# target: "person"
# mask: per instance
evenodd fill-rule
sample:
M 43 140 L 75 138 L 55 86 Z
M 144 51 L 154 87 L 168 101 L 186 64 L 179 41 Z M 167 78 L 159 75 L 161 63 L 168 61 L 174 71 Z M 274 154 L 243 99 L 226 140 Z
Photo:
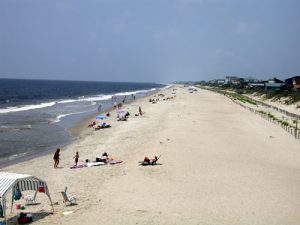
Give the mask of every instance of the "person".
M 92 123 L 88 125 L 88 127 L 92 127 L 96 125 L 96 122 L 95 121 L 93 122 Z
M 114 102 L 114 107 L 116 110 L 117 106 L 117 102 Z
M 150 164 L 150 159 L 146 156 L 145 155 L 144 160 L 143 162 L 149 164 Z
M 74 155 L 75 162 L 75 166 L 77 166 L 79 158 L 79 153 L 77 151 L 75 157 Z
M 126 96 L 125 96 L 122 102 L 125 103 L 126 101 Z
M 127 111 L 125 115 L 124 115 L 126 119 L 130 116 L 130 113 Z
M 159 157 L 155 155 L 153 159 L 149 159 L 146 155 L 143 162 L 144 165 L 152 165 L 156 164 L 157 160 L 158 162 Z
M 140 106 L 139 107 L 139 114 L 142 115 L 143 113 Z
M 102 111 L 102 104 L 100 104 L 97 109 L 99 113 L 100 112 Z
M 109 159 L 108 155 L 105 151 L 100 158 L 96 158 L 96 162 L 102 162 L 107 163 L 107 162 Z
M 53 158 L 54 160 L 54 168 L 58 168 L 58 166 L 60 158 L 60 148 L 58 148 L 55 153 Z

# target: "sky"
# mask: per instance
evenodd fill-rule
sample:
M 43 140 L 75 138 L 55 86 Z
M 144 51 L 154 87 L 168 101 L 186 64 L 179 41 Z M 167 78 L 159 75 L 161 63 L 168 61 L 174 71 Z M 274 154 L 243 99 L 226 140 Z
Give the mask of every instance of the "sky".
M 133 82 L 149 82 L 166 83 L 176 81 L 190 81 L 208 80 L 230 76 L 252 77 L 263 79 L 275 77 L 283 79 L 300 74 L 300 0 L 0 0 L 0 78 L 52 79 L 65 80 L 124 81 Z

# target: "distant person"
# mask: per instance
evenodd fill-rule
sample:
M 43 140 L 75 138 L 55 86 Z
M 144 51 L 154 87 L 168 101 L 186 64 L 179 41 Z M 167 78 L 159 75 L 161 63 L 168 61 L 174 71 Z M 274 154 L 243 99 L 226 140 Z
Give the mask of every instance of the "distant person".
M 75 166 L 77 166 L 79 158 L 79 153 L 77 151 L 75 157 L 74 155 L 75 162 Z
M 54 168 L 58 168 L 58 166 L 60 158 L 60 148 L 58 148 L 55 153 L 53 158 L 54 160 Z
M 101 113 L 102 108 L 102 104 L 100 104 L 97 109 L 99 113 L 100 111 Z
M 133 97 L 134 101 L 136 97 L 135 98 L 135 94 Z
M 125 96 L 122 102 L 125 103 L 126 101 L 126 96 Z
M 141 107 L 139 105 L 139 114 L 142 115 L 143 115 L 143 113 Z
M 96 125 L 96 122 L 95 121 L 93 122 L 92 123 L 88 125 L 88 127 L 92 127 Z
M 77 151 L 75 157 L 74 155 L 75 162 L 75 166 L 77 166 L 79 158 L 79 153 Z
M 117 106 L 117 102 L 114 102 L 114 107 L 116 110 Z

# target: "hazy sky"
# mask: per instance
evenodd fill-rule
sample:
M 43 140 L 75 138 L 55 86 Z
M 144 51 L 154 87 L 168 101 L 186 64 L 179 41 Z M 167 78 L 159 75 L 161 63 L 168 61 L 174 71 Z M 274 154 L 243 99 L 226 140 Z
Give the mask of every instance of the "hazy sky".
M 0 0 L 0 78 L 28 78 L 78 80 L 167 82 L 179 80 L 197 80 L 219 78 L 230 75 L 250 76 L 260 78 L 267 78 L 276 76 L 282 78 L 300 74 L 300 0 L 77 0 Z

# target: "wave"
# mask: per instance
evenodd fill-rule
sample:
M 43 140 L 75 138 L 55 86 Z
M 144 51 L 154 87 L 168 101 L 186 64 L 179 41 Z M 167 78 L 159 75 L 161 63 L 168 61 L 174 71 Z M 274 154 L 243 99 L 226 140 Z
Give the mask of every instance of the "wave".
M 2 109 L 0 109 L 0 114 L 15 112 L 31 110 L 49 107 L 53 106 L 56 104 L 64 104 L 76 102 L 91 102 L 92 106 L 98 104 L 95 102 L 99 101 L 110 100 L 113 96 L 127 96 L 145 93 L 154 91 L 158 90 L 155 88 L 151 88 L 153 89 L 144 90 L 140 90 L 128 92 L 122 92 L 111 95 L 99 95 L 87 97 L 83 96 L 81 96 L 75 99 L 67 99 L 50 102 L 42 103 L 34 105 L 27 105 L 19 107 L 10 107 Z
M 122 92 L 114 94 L 114 96 L 125 96 L 138 94 L 145 93 L 152 91 L 154 91 L 157 89 L 155 88 L 151 88 L 153 89 L 144 90 L 140 90 L 129 92 Z
M 58 103 L 62 104 L 67 103 L 79 102 L 88 101 L 92 102 L 104 100 L 108 100 L 111 99 L 112 95 L 97 95 L 99 96 L 94 96 L 83 98 L 85 97 L 80 97 L 76 99 L 72 99 L 62 100 L 58 102 Z
M 164 87 L 160 88 L 160 90 L 163 90 L 168 89 L 174 86 L 175 85 L 169 84 Z
M 77 112 L 73 113 L 63 114 L 58 115 L 54 121 L 51 123 L 57 123 L 61 121 L 61 119 L 67 116 L 73 115 L 80 114 L 88 112 L 90 112 L 90 110 L 88 111 Z
M 10 107 L 2 109 L 0 109 L 0 114 L 14 112 L 24 111 L 36 109 L 48 107 L 52 106 L 56 104 L 56 102 L 49 102 L 45 103 L 42 103 L 34 105 L 27 105 L 20 107 Z

